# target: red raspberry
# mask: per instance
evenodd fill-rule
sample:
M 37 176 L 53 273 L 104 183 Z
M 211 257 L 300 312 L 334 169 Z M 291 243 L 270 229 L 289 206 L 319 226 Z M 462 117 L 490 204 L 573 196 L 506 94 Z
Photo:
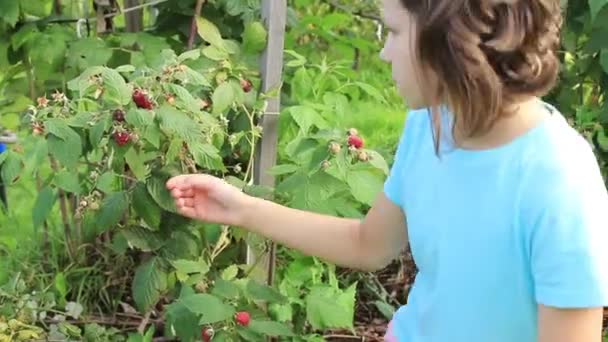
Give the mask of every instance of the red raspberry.
M 116 143 L 120 146 L 124 146 L 125 145 L 130 141 L 131 137 L 131 136 L 129 133 L 125 132 L 118 132 L 114 133 L 114 139 Z
M 243 91 L 247 93 L 251 91 L 253 87 L 252 82 L 246 79 L 242 79 L 240 82 L 241 86 L 243 90 Z
M 348 145 L 358 149 L 362 148 L 364 145 L 363 139 L 360 137 L 355 135 L 351 135 L 348 139 Z
M 133 94 L 132 97 L 133 101 L 134 101 L 138 108 L 151 109 L 152 109 L 152 104 L 150 100 L 144 92 L 138 89 L 136 89 Z
M 118 109 L 113 112 L 113 119 L 117 122 L 124 122 L 125 120 L 125 114 L 123 110 L 119 109 Z
M 242 326 L 246 326 L 249 325 L 250 321 L 250 315 L 248 312 L 242 311 L 236 313 L 235 318 L 236 323 Z
M 214 335 L 214 331 L 213 328 L 206 328 L 202 330 L 201 334 L 202 340 L 203 342 L 207 342 L 211 341 Z

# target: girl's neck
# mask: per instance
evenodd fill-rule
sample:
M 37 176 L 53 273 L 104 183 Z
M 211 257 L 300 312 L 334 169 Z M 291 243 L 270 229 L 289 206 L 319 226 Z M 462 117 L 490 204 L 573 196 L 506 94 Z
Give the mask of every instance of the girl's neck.
M 518 103 L 514 105 L 510 115 L 505 116 L 496 121 L 492 128 L 486 133 L 480 136 L 463 138 L 458 136 L 458 129 L 456 129 L 455 134 L 456 145 L 461 149 L 470 150 L 483 150 L 496 148 L 509 143 L 528 132 L 539 124 L 551 114 L 540 104 L 539 99 L 535 97 Z

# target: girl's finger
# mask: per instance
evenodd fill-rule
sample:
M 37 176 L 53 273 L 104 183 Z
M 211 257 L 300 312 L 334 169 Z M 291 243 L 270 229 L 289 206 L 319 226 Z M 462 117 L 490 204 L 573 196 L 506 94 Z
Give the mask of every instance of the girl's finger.
M 178 199 L 178 201 L 177 205 L 180 207 L 194 207 L 194 202 L 193 198 L 189 197 L 182 197 Z

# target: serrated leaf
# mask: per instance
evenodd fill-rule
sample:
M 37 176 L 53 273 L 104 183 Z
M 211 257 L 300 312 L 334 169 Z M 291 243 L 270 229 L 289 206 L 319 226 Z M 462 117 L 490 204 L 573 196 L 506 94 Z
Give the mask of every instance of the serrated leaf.
M 279 322 L 271 321 L 267 321 L 251 320 L 248 328 L 255 332 L 263 335 L 264 336 L 271 336 L 275 337 L 282 336 L 295 336 L 295 335 L 291 328 L 285 324 Z
M 166 182 L 168 179 L 168 177 L 162 177 L 155 175 L 150 177 L 146 183 L 147 188 L 148 192 L 157 204 L 162 208 L 168 211 L 172 212 L 176 212 L 175 204 L 173 198 L 170 193 L 166 187 Z
M 49 119 L 46 124 L 49 134 L 47 138 L 48 144 L 48 149 L 51 155 L 55 157 L 58 161 L 68 168 L 75 168 L 82 152 L 82 143 L 80 135 L 77 133 L 64 122 L 59 119 Z
M 134 126 L 139 130 L 143 130 L 145 129 L 154 122 L 154 117 L 149 111 L 140 109 L 133 109 L 128 111 L 125 117 L 126 122 Z
M 185 66 L 183 71 L 179 71 L 175 74 L 175 78 L 182 82 L 184 84 L 188 84 L 207 87 L 211 86 L 210 82 L 200 73 L 194 70 L 189 67 Z
M 291 116 L 300 128 L 303 133 L 308 133 L 313 126 L 320 128 L 324 128 L 328 127 L 328 124 L 324 118 L 314 109 L 308 106 L 294 106 L 289 109 Z
M 356 282 L 347 289 L 343 291 L 329 286 L 316 286 L 311 289 L 306 299 L 306 303 L 307 319 L 315 330 L 342 328 L 353 328 Z
M 200 338 L 200 328 L 198 324 L 198 319 L 197 315 L 191 312 L 178 300 L 166 306 L 167 326 L 169 331 L 175 331 L 175 334 L 183 341 L 193 341 L 197 338 Z M 194 294 L 194 290 L 188 286 L 183 286 L 179 298 L 184 298 Z
M 153 198 L 149 194 L 145 184 L 143 183 L 138 183 L 135 188 L 133 194 L 133 208 L 136 214 L 138 215 L 147 223 L 149 227 L 154 229 L 158 229 L 160 224 L 161 218 L 161 208 L 155 203 Z
M 110 171 L 99 176 L 98 180 L 97 178 L 96 188 L 105 193 L 113 193 L 116 187 L 117 175 Z
M 211 22 L 205 18 L 200 16 L 196 16 L 197 27 L 197 31 L 200 37 L 210 44 L 224 50 L 223 39 L 219 30 L 216 25 Z
M 218 114 L 223 112 L 231 106 L 235 100 L 235 95 L 232 87 L 229 82 L 224 82 L 217 87 L 214 92 L 212 96 L 213 108 L 213 114 Z
M 171 261 L 171 263 L 175 268 L 178 271 L 185 274 L 194 274 L 192 273 L 206 274 L 210 269 L 208 264 L 204 260 L 200 259 L 196 261 L 183 259 Z
M 23 166 L 22 156 L 10 150 L 2 153 L 6 156 L 4 156 L 4 160 L 1 165 L 1 174 L 2 180 L 4 184 L 12 184 L 20 173 L 21 173 Z
M 221 278 L 228 281 L 231 280 L 233 280 L 238 274 L 238 267 L 235 265 L 231 265 L 223 270 L 221 274 Z
M 135 71 L 136 70 L 135 66 L 128 64 L 124 65 L 122 65 L 116 68 L 115 70 L 120 73 L 131 73 Z
M 46 220 L 51 212 L 56 202 L 57 198 L 52 188 L 48 186 L 46 186 L 39 192 L 32 211 L 32 220 L 34 228 L 37 228 L 43 225 Z
M 130 169 L 134 174 L 136 179 L 140 181 L 145 181 L 149 173 L 149 168 L 146 166 L 145 161 L 137 152 L 132 146 L 125 154 L 125 160 Z
M 259 283 L 251 279 L 247 282 L 246 290 L 249 295 L 251 299 L 258 300 L 266 301 L 272 303 L 285 304 L 288 299 L 279 292 L 273 288 Z
M 161 129 L 169 135 L 176 135 L 182 138 L 186 143 L 205 140 L 198 124 L 185 113 L 166 104 L 158 108 L 157 112 L 159 116 Z
M 215 283 L 211 293 L 216 296 L 219 296 L 228 299 L 233 299 L 239 296 L 240 290 L 238 286 L 232 282 L 221 278 L 217 278 L 214 282 Z
M 108 195 L 101 204 L 100 210 L 96 221 L 97 231 L 102 232 L 115 227 L 119 223 L 128 207 L 128 197 L 126 192 L 116 192 Z
M 103 85 L 105 90 L 104 93 L 104 97 L 108 99 L 116 102 L 121 105 L 127 105 L 131 100 L 131 88 L 127 84 L 125 80 L 116 70 L 108 68 L 104 68 L 102 72 Z
M 251 53 L 258 53 L 264 50 L 266 46 L 267 42 L 267 33 L 266 29 L 262 23 L 257 21 L 253 21 L 246 24 L 244 31 L 242 35 L 244 48 L 247 51 Z
M 194 113 L 199 113 L 201 108 L 200 107 L 200 103 L 189 93 L 187 89 L 179 85 L 175 84 L 168 84 L 165 86 L 167 91 L 172 93 L 176 95 L 177 101 L 177 105 Z
M 164 242 L 160 236 L 156 233 L 152 231 L 143 228 L 137 227 L 133 227 L 121 230 L 121 234 L 125 237 L 130 247 L 134 247 L 144 252 L 149 252 L 156 251 L 164 245 Z
M 178 300 L 182 304 L 191 312 L 202 316 L 199 321 L 199 325 L 210 324 L 227 320 L 232 318 L 236 312 L 233 306 L 224 303 L 218 298 L 209 294 L 194 294 Z
M 190 151 L 197 165 L 207 169 L 214 170 L 225 170 L 223 162 L 218 150 L 213 145 L 201 143 L 190 144 Z
M 358 169 L 354 168 L 349 171 L 346 179 L 352 194 L 356 200 L 368 205 L 372 205 L 377 195 L 382 189 L 384 179 L 383 175 L 376 171 L 378 170 L 361 168 Z
M 153 257 L 136 269 L 132 287 L 133 298 L 139 311 L 143 313 L 147 312 L 157 303 L 160 298 L 161 293 L 165 291 L 167 287 L 167 276 L 160 266 L 160 259 L 157 257 Z
M 68 192 L 76 194 L 80 194 L 82 190 L 80 184 L 79 177 L 78 173 L 71 171 L 67 170 L 63 170 L 54 175 L 54 182 L 56 186 Z

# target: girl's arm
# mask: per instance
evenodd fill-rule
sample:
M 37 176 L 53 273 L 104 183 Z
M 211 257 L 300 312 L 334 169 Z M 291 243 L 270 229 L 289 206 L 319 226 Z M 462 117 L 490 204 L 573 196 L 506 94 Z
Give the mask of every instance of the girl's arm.
M 598 342 L 602 341 L 602 327 L 603 311 L 602 307 L 585 309 L 560 309 L 539 305 L 538 321 L 539 327 L 539 342 Z
M 383 267 L 396 257 L 407 245 L 407 236 L 405 218 L 402 210 L 381 193 L 371 209 L 363 220 L 340 218 L 293 209 L 268 201 L 256 198 L 252 199 L 245 209 L 241 225 L 252 232 L 265 236 L 270 239 L 300 251 L 305 254 L 319 257 L 333 263 L 346 267 L 372 271 Z

